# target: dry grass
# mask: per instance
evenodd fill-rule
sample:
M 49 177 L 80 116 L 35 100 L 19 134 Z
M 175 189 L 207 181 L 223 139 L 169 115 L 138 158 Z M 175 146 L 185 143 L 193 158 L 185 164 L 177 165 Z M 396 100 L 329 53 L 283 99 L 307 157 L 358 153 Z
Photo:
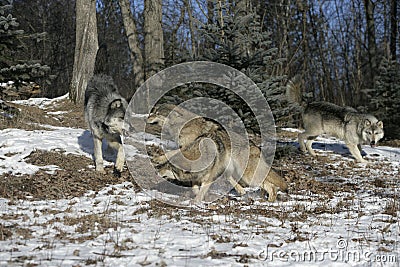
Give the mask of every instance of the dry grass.
M 279 194 L 278 203 L 271 204 L 265 199 L 253 197 L 238 197 L 234 194 L 230 194 L 219 200 L 202 208 L 183 209 L 154 200 L 149 200 L 132 214 L 135 218 L 130 221 L 121 221 L 114 207 L 127 205 L 119 198 L 118 193 L 112 187 L 105 195 L 114 196 L 103 212 L 75 213 L 75 199 L 70 201 L 66 210 L 43 210 L 33 215 L 33 219 L 25 214 L 10 213 L 2 218 L 10 224 L 0 224 L 0 240 L 32 239 L 31 230 L 17 225 L 12 221 L 32 222 L 32 226 L 40 226 L 33 220 L 44 214 L 55 216 L 44 224 L 52 225 L 56 233 L 54 238 L 65 242 L 82 243 L 88 240 L 93 240 L 110 229 L 122 228 L 132 222 L 141 223 L 142 215 L 147 219 L 156 218 L 172 221 L 189 220 L 191 224 L 187 227 L 201 227 L 205 232 L 209 231 L 209 239 L 217 245 L 198 257 L 218 259 L 225 258 L 235 258 L 236 262 L 244 264 L 254 262 L 258 255 L 248 254 L 236 254 L 219 250 L 217 244 L 233 243 L 233 247 L 248 247 L 246 240 L 236 240 L 232 237 L 238 231 L 247 231 L 250 235 L 270 235 L 275 227 L 284 227 L 290 235 L 279 241 L 270 241 L 270 247 L 281 247 L 284 243 L 306 242 L 313 239 L 313 233 L 301 228 L 301 224 L 320 224 L 314 219 L 321 215 L 324 223 L 329 223 L 325 216 L 339 217 L 347 213 L 351 216 L 363 217 L 366 212 L 356 205 L 360 195 L 367 191 L 372 196 L 382 197 L 390 200 L 382 204 L 382 213 L 392 217 L 376 217 L 388 225 L 398 223 L 399 200 L 394 166 L 387 163 L 377 163 L 368 167 L 360 167 L 351 161 L 344 160 L 336 161 L 330 157 L 322 156 L 315 158 L 298 153 L 294 146 L 289 145 L 278 149 L 279 156 L 274 160 L 274 168 L 289 182 L 289 195 Z M 133 182 L 132 191 L 140 190 L 126 169 L 118 179 L 112 175 L 112 168 L 107 168 L 105 175 L 96 173 L 91 166 L 93 162 L 90 158 L 70 154 L 66 155 L 63 151 L 43 151 L 37 150 L 30 155 L 26 161 L 37 166 L 57 165 L 60 169 L 51 174 L 42 170 L 33 175 L 16 176 L 8 174 L 0 175 L 0 197 L 11 200 L 8 205 L 12 205 L 14 200 L 44 200 L 80 197 L 92 191 L 93 198 L 107 186 L 129 181 Z M 54 106 L 44 111 L 35 107 L 20 107 L 23 111 L 20 116 L 4 125 L 0 120 L 0 128 L 20 128 L 28 130 L 39 129 L 38 123 L 57 126 L 86 128 L 83 116 L 83 108 L 74 105 L 67 100 L 62 100 Z M 101 265 L 106 257 L 121 257 L 123 250 L 131 250 L 136 244 L 130 239 L 113 239 L 104 242 L 112 243 L 115 250 L 84 257 L 80 263 Z M 298 134 L 284 131 L 278 133 L 279 138 L 293 139 Z M 381 239 L 382 252 L 394 246 L 386 243 L 392 240 Z M 52 249 L 53 241 L 43 242 L 43 246 L 37 249 Z M 28 262 L 30 258 L 14 258 L 15 262 Z M 240 229 L 240 224 L 243 220 L 249 222 L 245 229 Z M 225 220 L 225 224 L 213 220 L 214 215 Z M 382 227 L 380 235 L 387 235 L 388 228 Z M 67 113 L 46 115 L 48 112 L 67 111 Z M 139 264 L 146 265 L 155 263 L 145 260 Z M 277 220 L 278 224 L 273 224 L 264 218 Z M 72 255 L 79 257 L 81 251 L 75 250 Z M 149 147 L 150 152 L 155 152 L 159 148 Z M 93 207 L 105 204 L 94 201 Z M 361 244 L 366 240 L 353 239 Z M 63 225 L 74 229 L 67 231 Z M 340 194 L 344 195 L 336 202 L 331 200 L 337 200 Z M 286 205 L 278 205 L 283 201 Z M 380 170 L 377 177 L 376 169 Z
M 112 170 L 108 168 L 106 176 L 96 173 L 89 165 L 93 164 L 92 160 L 82 156 L 67 155 L 60 151 L 35 151 L 29 157 L 27 162 L 38 166 L 57 165 L 60 169 L 51 174 L 42 170 L 33 175 L 14 176 L 7 174 L 0 176 L 0 196 L 11 199 L 29 198 L 38 199 L 53 199 L 66 198 L 83 195 L 89 190 L 99 190 L 108 185 L 132 180 L 128 172 L 124 172 L 121 178 L 115 178 L 112 174 Z M 322 200 L 331 199 L 337 191 L 357 193 L 364 185 L 382 191 L 388 188 L 385 176 L 355 184 L 346 181 L 346 177 L 365 176 L 365 170 L 355 168 L 350 161 L 336 166 L 332 165 L 328 157 L 322 157 L 314 158 L 300 154 L 291 144 L 278 148 L 278 155 L 274 162 L 274 166 L 290 185 L 289 194 L 311 194 Z M 83 107 L 75 105 L 68 100 L 62 100 L 45 110 L 34 107 L 15 105 L 22 110 L 20 115 L 14 119 L 7 121 L 6 125 L 2 124 L 2 128 L 12 127 L 30 130 L 40 128 L 37 124 L 45 124 L 57 126 L 85 128 L 83 112 Z M 243 212 L 236 205 L 220 210 L 217 205 L 216 211 L 222 214 Z M 158 204 L 154 206 L 154 210 L 161 213 L 170 214 L 170 207 Z M 278 131 L 279 138 L 295 138 L 298 133 L 282 131 Z M 331 177 L 342 177 L 336 180 L 332 178 L 325 181 L 314 179 L 318 177 Z M 323 206 L 314 212 L 323 212 L 325 208 L 332 212 L 332 208 Z M 226 204 L 230 202 L 229 198 L 220 199 L 220 204 Z M 64 111 L 60 114 L 45 115 L 49 112 L 57 112 Z M 389 165 L 382 164 L 381 168 L 390 168 Z M 281 201 L 289 196 L 280 195 Z M 158 131 L 151 128 L 147 130 Z M 265 213 L 260 209 L 260 214 Z M 338 206 L 337 211 L 342 210 Z M 392 209 L 388 208 L 388 213 Z
M 39 125 L 48 125 L 64 127 L 86 128 L 83 112 L 83 105 L 76 105 L 67 99 L 64 99 L 51 106 L 47 109 L 43 109 L 33 106 L 28 106 L 10 103 L 8 103 L 9 106 L 14 107 L 21 111 L 12 118 L 7 118 L 0 115 L 0 130 L 11 128 L 15 128 L 27 130 L 48 130 L 47 128 Z M 58 112 L 60 111 L 64 112 L 62 114 L 52 115 L 47 112 Z
M 37 107 L 29 106 L 25 106 L 14 104 L 9 105 L 20 109 L 20 112 L 10 119 L 11 118 L 0 117 L 0 130 L 11 128 L 15 128 L 27 130 L 42 130 L 46 128 L 39 125 L 46 125 L 62 126 L 57 120 L 52 117 L 48 116 L 45 111 Z
M 84 118 L 84 111 L 83 104 L 79 105 L 77 105 L 67 99 L 64 99 L 64 100 L 57 102 L 57 104 L 48 108 L 46 111 L 49 112 L 60 112 L 58 111 L 67 112 L 59 115 L 54 115 L 57 119 L 60 124 L 64 127 L 81 128 L 85 128 L 88 126 L 87 125 Z
M 54 172 L 56 173 L 47 173 L 43 169 L 33 175 L 26 175 L 16 176 L 8 174 L 4 174 L 0 176 L 0 197 L 11 199 L 52 199 L 69 198 L 77 196 L 81 196 L 90 190 L 99 190 L 110 184 L 117 184 L 131 179 L 128 172 L 124 171 L 121 177 L 117 178 L 112 173 L 112 168 L 105 169 L 108 173 L 104 175 L 96 172 L 87 166 L 93 164 L 92 160 L 83 156 L 72 155 L 72 154 L 67 155 L 59 151 L 41 151 L 39 150 L 32 153 L 27 161 L 28 162 L 38 166 L 52 165 L 56 165 L 61 169 Z

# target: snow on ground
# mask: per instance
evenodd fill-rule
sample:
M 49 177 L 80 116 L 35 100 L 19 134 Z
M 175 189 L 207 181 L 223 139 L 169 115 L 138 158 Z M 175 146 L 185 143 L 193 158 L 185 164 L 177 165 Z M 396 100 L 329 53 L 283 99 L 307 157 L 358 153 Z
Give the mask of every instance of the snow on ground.
M 86 151 L 90 150 L 90 140 L 87 138 L 82 138 L 85 134 L 85 130 L 50 126 L 45 126 L 52 130 L 41 130 L 29 131 L 18 129 L 7 129 L 0 131 L 1 138 L 0 143 L 1 150 L 0 151 L 0 174 L 4 173 L 21 174 L 33 174 L 41 168 L 47 170 L 50 166 L 39 167 L 25 162 L 24 159 L 28 157 L 34 150 L 58 150 L 80 155 L 91 156 Z
M 13 103 L 23 105 L 31 106 L 35 106 L 40 108 L 45 109 L 50 106 L 55 104 L 58 102 L 68 99 L 69 95 L 67 94 L 64 95 L 56 98 L 51 99 L 47 98 L 32 98 L 25 100 L 18 100 L 12 101 Z
M 300 183 L 294 181 L 290 195 L 281 194 L 279 202 L 269 203 L 259 197 L 238 197 L 233 193 L 228 199 L 203 207 L 181 208 L 168 206 L 152 199 L 141 190 L 135 190 L 131 181 L 108 186 L 98 192 L 90 191 L 83 196 L 70 199 L 49 200 L 17 200 L 0 198 L 0 266 L 80 266 L 84 265 L 107 266 L 287 266 L 399 266 L 400 259 L 399 186 L 399 165 L 400 149 L 382 146 L 374 149 L 364 146 L 371 164 L 354 164 L 342 142 L 328 137 L 318 138 L 314 147 L 320 156 L 327 159 L 327 163 L 319 165 L 320 161 L 308 159 L 304 162 L 287 162 L 286 168 L 313 170 L 295 178 L 311 182 L 310 173 L 317 172 L 316 178 L 326 183 L 327 191 L 335 181 L 343 182 L 343 187 L 355 186 L 357 190 L 338 190 L 331 193 L 331 198 L 311 188 L 299 189 Z M 51 171 L 58 166 L 34 166 L 24 161 L 35 150 L 53 150 L 90 157 L 94 150 L 90 133 L 83 129 L 47 126 L 48 130 L 27 131 L 18 129 L 8 129 L 0 131 L 0 173 L 29 174 L 34 178 L 39 168 Z M 19 103 L 26 105 L 41 105 L 42 109 L 58 102 L 53 100 L 35 99 Z M 391 186 L 372 187 L 369 182 L 377 178 Z M 335 172 L 341 168 L 348 168 L 351 174 L 340 178 Z M 295 145 L 295 138 L 286 138 L 281 142 Z M 289 132 L 296 132 L 296 129 L 285 129 Z

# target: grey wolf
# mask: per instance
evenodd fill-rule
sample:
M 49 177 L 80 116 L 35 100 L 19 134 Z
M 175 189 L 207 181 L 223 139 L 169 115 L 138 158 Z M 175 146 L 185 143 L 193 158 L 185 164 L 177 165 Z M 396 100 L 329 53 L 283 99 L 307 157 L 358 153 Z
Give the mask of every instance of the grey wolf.
M 302 152 L 308 151 L 312 156 L 316 155 L 312 147 L 312 143 L 315 138 L 322 134 L 326 134 L 334 136 L 344 141 L 350 152 L 358 162 L 368 162 L 361 156 L 361 144 L 368 144 L 372 147 L 375 147 L 379 140 L 383 138 L 384 134 L 383 127 L 383 122 L 378 120 L 377 118 L 370 114 L 366 114 L 360 113 L 352 107 L 341 107 L 331 103 L 321 101 L 310 103 L 305 109 L 302 116 L 303 122 L 304 132 L 298 135 L 298 141 Z M 307 140 L 305 145 L 303 140 Z
M 104 75 L 94 75 L 89 82 L 85 92 L 84 111 L 86 121 L 92 133 L 94 145 L 94 154 L 96 170 L 102 173 L 105 173 L 103 165 L 102 144 L 103 138 L 105 138 L 109 146 L 117 150 L 117 155 L 115 164 L 114 173 L 119 176 L 123 168 L 124 160 L 124 154 L 121 139 L 122 128 L 126 109 L 128 105 L 127 101 L 122 97 L 118 91 L 118 89 L 111 77 Z
M 212 182 L 222 175 L 226 178 L 240 195 L 245 194 L 244 187 L 260 185 L 261 189 L 268 193 L 268 200 L 272 202 L 276 200 L 278 190 L 287 191 L 288 187 L 286 181 L 267 165 L 261 153 L 261 149 L 252 142 L 248 143 L 243 137 L 236 133 L 230 132 L 231 136 L 217 123 L 211 120 L 201 117 L 182 108 L 167 104 L 164 104 L 157 108 L 148 118 L 148 123 L 156 123 L 162 126 L 167 125 L 166 129 L 168 134 L 174 138 L 178 137 L 179 149 L 169 151 L 164 155 L 153 158 L 153 160 L 158 166 L 160 175 L 181 181 L 191 181 L 196 194 L 195 202 L 203 201 L 206 194 Z M 183 163 L 185 159 L 193 160 L 190 165 L 181 164 L 179 168 L 173 162 Z M 239 153 L 245 150 L 245 145 L 249 146 L 249 154 L 243 153 Z

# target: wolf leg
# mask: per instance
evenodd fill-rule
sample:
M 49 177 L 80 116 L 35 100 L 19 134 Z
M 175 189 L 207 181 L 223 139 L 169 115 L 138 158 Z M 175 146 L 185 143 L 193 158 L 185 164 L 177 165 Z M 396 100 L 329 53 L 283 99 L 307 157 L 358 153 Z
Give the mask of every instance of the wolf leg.
M 298 134 L 298 140 L 300 148 L 300 151 L 304 153 L 306 153 L 306 148 L 304 142 L 304 141 L 306 138 L 307 136 L 305 131 L 304 133 L 302 133 Z
M 228 179 L 228 180 L 234 188 L 241 196 L 245 194 L 246 193 L 244 189 L 238 182 L 239 181 L 237 181 L 230 176 Z
M 305 131 L 304 133 L 300 133 L 298 136 L 298 140 L 300 147 L 300 151 L 304 153 L 307 151 L 313 156 L 315 156 L 316 155 L 313 149 L 312 148 L 312 143 L 313 141 L 318 135 L 311 132 L 309 132 Z M 304 140 L 307 140 L 305 144 L 304 141 Z
M 308 140 L 306 142 L 306 147 L 308 151 L 311 155 L 315 157 L 316 155 L 315 151 L 312 148 L 312 144 L 315 137 L 308 137 Z
M 195 203 L 199 203 L 204 200 L 205 196 L 209 189 L 212 183 L 212 177 L 208 174 L 206 174 L 201 183 L 199 191 L 196 196 L 194 200 Z
M 123 169 L 125 158 L 124 152 L 123 150 L 123 146 L 121 144 L 117 144 L 119 145 L 117 152 L 117 156 L 115 166 L 115 170 L 116 168 L 115 174 L 118 176 L 120 176 Z
M 124 161 L 125 161 L 123 147 L 120 141 L 112 140 L 107 140 L 108 142 L 108 146 L 116 150 L 117 150 L 117 155 L 114 168 L 114 175 L 118 177 L 120 177 L 123 169 Z
M 352 144 L 348 143 L 346 144 L 350 152 L 357 161 L 358 162 L 362 163 L 366 163 L 367 162 L 366 160 L 362 158 L 361 153 L 356 144 Z
M 203 201 L 207 192 L 208 192 L 209 188 L 211 185 L 211 183 L 202 183 L 194 200 L 194 203 L 199 203 Z
M 263 188 L 268 194 L 268 200 L 269 202 L 273 202 L 276 201 L 277 197 L 277 190 L 276 186 L 269 182 L 265 181 L 263 184 Z
M 96 171 L 103 173 L 105 173 L 103 165 L 102 146 L 102 139 L 101 139 L 97 137 L 93 136 L 94 148 L 94 155 L 95 159 Z
M 198 195 L 200 190 L 199 186 L 197 185 L 193 185 L 192 190 L 195 195 Z

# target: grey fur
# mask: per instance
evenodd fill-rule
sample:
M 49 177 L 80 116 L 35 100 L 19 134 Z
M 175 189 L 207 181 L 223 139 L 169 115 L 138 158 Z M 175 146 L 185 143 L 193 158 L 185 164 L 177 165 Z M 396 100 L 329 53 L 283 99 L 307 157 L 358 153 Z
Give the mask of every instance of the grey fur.
M 314 102 L 308 105 L 304 111 L 303 116 L 303 126 L 306 132 L 299 134 L 298 139 L 301 151 L 306 152 L 306 148 L 310 154 L 314 156 L 316 155 L 311 146 L 314 139 L 321 134 L 327 134 L 339 138 L 345 142 L 351 153 L 358 162 L 366 162 L 361 155 L 361 144 L 370 144 L 373 148 L 381 138 L 382 139 L 384 135 L 382 121 L 378 121 L 373 115 L 360 113 L 352 107 L 341 107 L 331 103 L 320 101 L 322 102 Z M 307 140 L 305 145 L 303 140 Z
M 223 174 L 239 194 L 243 195 L 245 191 L 243 187 L 258 185 L 267 192 L 269 201 L 276 201 L 278 190 L 287 191 L 288 186 L 285 180 L 269 166 L 263 157 L 260 148 L 242 136 L 232 131 L 228 132 L 216 122 L 197 115 L 183 108 L 168 104 L 161 104 L 148 118 L 148 123 L 157 124 L 165 128 L 169 136 L 178 141 L 180 149 L 169 151 L 163 155 L 153 158 L 153 162 L 157 164 L 161 175 L 184 182 L 191 181 L 196 195 L 195 202 L 203 201 L 211 183 Z M 250 149 L 247 155 L 246 148 Z M 186 161 L 188 158 L 191 162 Z
M 104 75 L 94 75 L 88 84 L 85 94 L 84 110 L 85 114 L 85 118 L 92 133 L 94 144 L 94 155 L 96 167 L 96 171 L 104 173 L 102 150 L 102 141 L 104 137 L 110 146 L 117 150 L 117 156 L 115 164 L 115 172 L 118 176 L 123 169 L 124 157 L 120 134 L 121 136 L 125 112 L 128 105 L 127 101 L 122 97 L 118 91 L 118 89 L 111 77 Z

